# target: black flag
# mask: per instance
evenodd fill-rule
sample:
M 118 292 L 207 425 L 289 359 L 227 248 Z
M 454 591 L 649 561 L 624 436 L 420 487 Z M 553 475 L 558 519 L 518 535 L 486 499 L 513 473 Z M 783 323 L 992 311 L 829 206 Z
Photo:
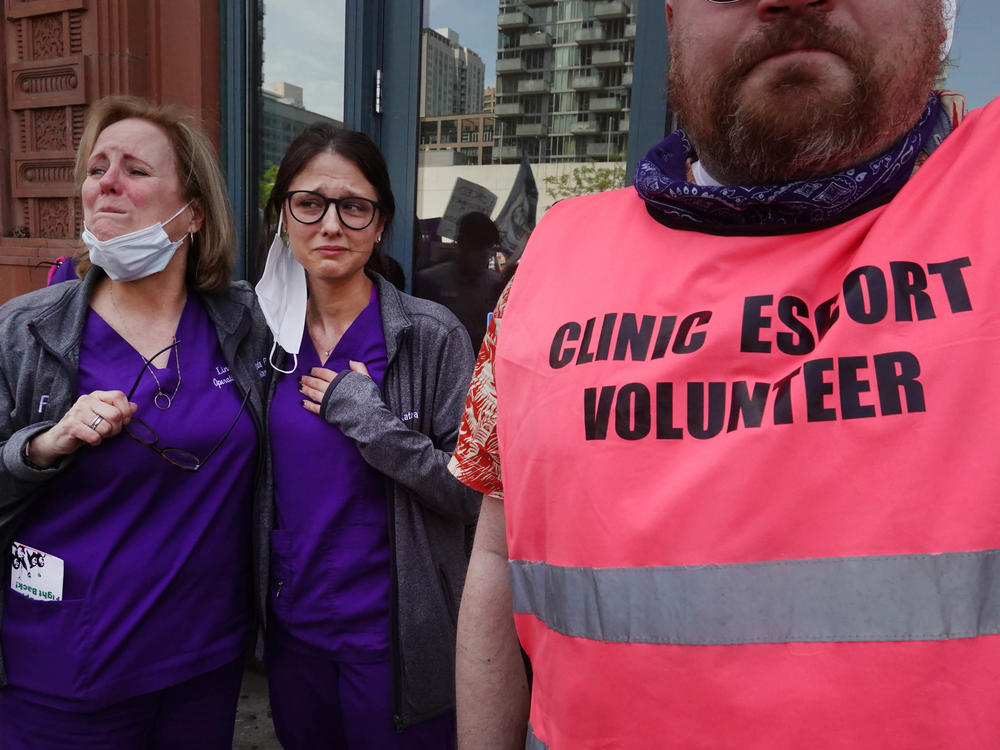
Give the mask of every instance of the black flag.
M 526 153 L 523 158 L 516 178 L 506 202 L 495 220 L 500 236 L 500 242 L 503 253 L 507 256 L 508 261 L 517 261 L 535 225 L 535 218 L 538 199 L 538 191 Z

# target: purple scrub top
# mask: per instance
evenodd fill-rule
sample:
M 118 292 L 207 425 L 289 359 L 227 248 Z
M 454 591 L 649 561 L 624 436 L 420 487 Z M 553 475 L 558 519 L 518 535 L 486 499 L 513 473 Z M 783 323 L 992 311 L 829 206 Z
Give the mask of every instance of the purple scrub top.
M 269 419 L 275 479 L 276 527 L 272 532 L 270 603 L 275 623 L 305 653 L 313 652 L 342 661 L 374 661 L 389 658 L 390 556 L 385 478 L 365 462 L 354 443 L 337 428 L 302 408 L 297 379 L 321 363 L 306 330 L 296 372 L 280 376 L 270 408 Z M 376 384 L 380 385 L 387 365 L 387 355 L 377 294 L 374 288 L 369 303 L 343 335 L 324 366 L 336 372 L 348 369 L 348 360 L 364 362 Z
M 239 658 L 247 639 L 249 618 L 251 486 L 256 455 L 255 427 L 245 409 L 226 441 L 197 473 L 182 471 L 123 433 L 94 448 L 83 447 L 65 470 L 47 483 L 14 540 L 64 560 L 63 601 L 34 601 L 8 588 L 5 592 L 2 641 L 10 682 L 38 701 L 58 708 L 87 711 L 184 681 Z M 145 372 L 133 397 L 138 415 L 159 434 L 161 447 L 174 445 L 204 458 L 241 410 L 242 394 L 227 372 L 215 330 L 196 296 L 190 292 L 177 329 L 178 344 L 165 368 L 155 370 L 162 392 L 174 394 L 179 356 L 181 383 L 170 407 L 163 412 L 153 405 L 157 389 L 152 373 Z M 127 393 L 142 367 L 142 357 L 92 309 L 85 324 L 80 352 L 78 392 L 118 389 Z

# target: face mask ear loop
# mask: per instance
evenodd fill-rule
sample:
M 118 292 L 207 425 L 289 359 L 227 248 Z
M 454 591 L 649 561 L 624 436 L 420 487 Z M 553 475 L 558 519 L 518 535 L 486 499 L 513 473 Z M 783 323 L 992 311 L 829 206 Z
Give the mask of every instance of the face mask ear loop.
M 293 358 L 293 367 L 289 370 L 282 369 L 275 364 L 273 360 L 273 356 L 277 347 L 277 343 L 276 341 L 272 344 L 272 348 L 268 358 L 268 361 L 272 369 L 280 373 L 287 374 L 293 374 L 297 369 L 297 354 L 292 354 Z
M 193 201 L 189 201 L 183 206 L 173 215 L 169 218 L 161 223 L 161 227 L 163 227 L 171 222 L 185 210 L 190 206 Z

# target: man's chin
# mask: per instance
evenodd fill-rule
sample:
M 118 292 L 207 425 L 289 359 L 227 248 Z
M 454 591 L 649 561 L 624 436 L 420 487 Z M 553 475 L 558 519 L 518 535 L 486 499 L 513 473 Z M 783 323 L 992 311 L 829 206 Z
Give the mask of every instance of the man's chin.
M 752 71 L 738 88 L 737 99 L 739 106 L 752 109 L 791 106 L 798 108 L 805 106 L 836 110 L 856 100 L 857 78 L 842 60 L 833 56 L 828 55 L 819 59 L 782 58 L 766 61 Z
M 771 133 L 774 139 L 780 140 L 787 136 L 822 133 L 829 127 L 840 127 L 836 121 L 853 120 L 857 114 L 853 111 L 863 96 L 853 76 L 817 77 L 807 70 L 787 70 L 782 77 L 753 82 L 749 81 L 739 91 L 736 101 L 736 121 L 751 122 L 758 133 Z
M 841 165 L 859 145 L 859 139 L 867 125 L 863 112 L 857 109 L 864 93 L 855 85 L 845 85 L 842 80 L 817 79 L 799 72 L 790 72 L 777 84 L 773 81 L 764 87 L 742 86 L 736 101 L 735 115 L 717 136 L 711 150 L 720 155 L 729 177 L 743 183 L 770 184 L 822 174 Z
M 756 78 L 770 79 L 776 83 L 789 76 L 793 78 L 804 77 L 814 78 L 818 80 L 852 75 L 849 63 L 840 55 L 824 50 L 809 49 L 805 50 L 793 50 L 769 57 L 757 63 L 745 76 L 749 80 Z

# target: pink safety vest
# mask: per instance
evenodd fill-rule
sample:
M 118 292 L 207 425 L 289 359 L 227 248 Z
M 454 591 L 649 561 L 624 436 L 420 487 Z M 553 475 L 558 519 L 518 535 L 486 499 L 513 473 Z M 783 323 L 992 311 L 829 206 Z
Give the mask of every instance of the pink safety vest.
M 814 750 L 977 750 L 1000 746 L 1000 225 L 1000 108 L 1000 101 L 969 116 L 890 203 L 832 228 L 797 234 L 727 237 L 669 228 L 654 220 L 631 188 L 564 202 L 554 207 L 532 236 L 500 326 L 496 362 L 498 428 L 517 630 L 534 668 L 529 747 Z

